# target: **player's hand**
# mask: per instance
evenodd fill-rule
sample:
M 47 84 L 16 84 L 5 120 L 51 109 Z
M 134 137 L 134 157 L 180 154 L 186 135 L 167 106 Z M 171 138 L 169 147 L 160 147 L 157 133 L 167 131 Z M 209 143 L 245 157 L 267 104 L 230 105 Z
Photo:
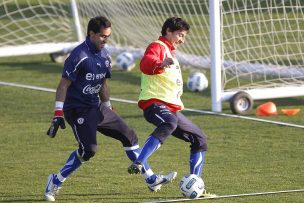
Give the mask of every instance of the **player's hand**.
M 174 62 L 172 58 L 166 58 L 162 63 L 160 66 L 162 68 L 166 68 L 170 66 L 168 65 L 172 65 Z
M 47 135 L 51 137 L 52 138 L 54 138 L 55 137 L 59 127 L 60 125 L 61 129 L 65 129 L 66 128 L 65 123 L 63 116 L 63 111 L 61 110 L 57 111 L 55 111 L 55 114 L 51 123 L 51 125 L 47 132 Z

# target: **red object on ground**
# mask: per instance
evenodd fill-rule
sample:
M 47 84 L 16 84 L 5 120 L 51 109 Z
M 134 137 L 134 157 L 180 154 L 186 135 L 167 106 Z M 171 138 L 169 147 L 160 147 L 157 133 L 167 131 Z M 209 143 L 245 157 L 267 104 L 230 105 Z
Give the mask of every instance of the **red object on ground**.
M 281 109 L 281 112 L 285 114 L 286 115 L 290 116 L 298 114 L 300 111 L 301 110 L 297 108 L 295 109 Z
M 276 105 L 272 102 L 268 102 L 263 104 L 262 104 L 257 107 L 257 110 L 256 115 L 259 116 L 272 116 L 277 115 L 277 110 Z

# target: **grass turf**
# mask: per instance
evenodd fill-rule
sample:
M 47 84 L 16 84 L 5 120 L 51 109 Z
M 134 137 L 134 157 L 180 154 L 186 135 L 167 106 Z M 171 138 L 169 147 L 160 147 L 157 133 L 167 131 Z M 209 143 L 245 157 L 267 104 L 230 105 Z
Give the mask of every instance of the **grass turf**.
M 184 112 L 186 116 L 192 120 L 208 134 L 209 147 L 203 172 L 203 177 L 208 191 L 221 195 L 230 194 L 262 192 L 304 188 L 303 157 L 304 152 L 303 143 L 303 129 L 299 129 L 232 118 Z M 54 102 L 54 94 L 52 93 L 12 87 L 0 86 L 0 154 L 0 202 L 38 202 L 43 201 L 43 193 L 47 178 L 50 173 L 57 173 L 71 152 L 78 147 L 69 126 L 64 130 L 60 130 L 56 138 L 52 139 L 47 137 L 45 133 L 51 121 Z M 85 164 L 66 181 L 57 200 L 63 202 L 138 202 L 182 198 L 178 190 L 179 180 L 188 173 L 189 144 L 170 136 L 165 143 L 148 161 L 155 172 L 167 172 L 173 170 L 178 171 L 178 177 L 173 183 L 165 186 L 157 193 L 150 193 L 141 176 L 132 176 L 127 173 L 127 168 L 130 164 L 119 142 L 98 134 L 99 151 L 91 161 Z M 31 57 L 19 57 L 0 59 L 0 81 L 11 82 L 46 87 L 55 89 L 59 81 L 62 68 L 62 64 L 53 64 L 46 55 Z M 114 68 L 111 83 L 111 97 L 136 100 L 139 92 L 140 75 L 137 69 L 130 72 L 120 72 Z M 116 110 L 136 132 L 142 146 L 153 127 L 144 120 L 141 112 L 137 105 L 113 102 Z M 304 193 L 284 194 L 212 200 L 205 202 L 276 202 L 302 202 L 304 198 Z M 269 118 L 273 120 L 303 124 L 303 97 L 286 99 L 274 100 L 279 108 L 292 107 L 301 108 L 302 112 L 295 116 L 289 117 L 281 115 Z M 186 108 L 210 109 L 210 96 L 209 91 L 201 93 L 193 93 L 186 90 L 183 98 Z M 229 113 L 228 105 L 224 104 L 224 112 Z M 189 73 L 188 69 L 184 73 L 185 80 Z M 256 103 L 255 107 L 262 101 Z M 254 117 L 254 112 L 250 116 Z

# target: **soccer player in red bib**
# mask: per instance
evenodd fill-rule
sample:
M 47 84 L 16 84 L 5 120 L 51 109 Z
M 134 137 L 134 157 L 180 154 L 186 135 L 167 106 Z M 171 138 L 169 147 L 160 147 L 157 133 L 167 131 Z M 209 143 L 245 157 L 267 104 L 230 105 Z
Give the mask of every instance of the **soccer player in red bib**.
M 143 165 L 147 160 L 164 142 L 170 135 L 187 142 L 190 143 L 190 174 L 195 174 L 201 177 L 204 161 L 204 155 L 207 150 L 207 142 L 206 135 L 193 123 L 183 115 L 180 111 L 185 108 L 181 100 L 181 96 L 183 92 L 183 81 L 180 66 L 174 54 L 174 52 L 180 45 L 184 43 L 190 28 L 189 24 L 184 19 L 173 17 L 166 20 L 163 25 L 161 32 L 162 36 L 148 46 L 140 63 L 141 77 L 141 90 L 138 105 L 143 111 L 145 119 L 150 123 L 156 126 L 155 130 L 149 135 L 139 156 L 128 169 L 129 174 L 140 173 Z M 163 180 L 159 177 L 151 176 L 151 183 L 156 180 L 159 184 L 157 189 L 161 188 Z M 169 178 L 172 180 L 176 177 L 176 172 L 172 172 Z
M 72 129 L 79 148 L 72 152 L 66 162 L 58 173 L 49 175 L 44 195 L 47 201 L 55 201 L 55 196 L 65 180 L 85 162 L 90 160 L 95 154 L 97 150 L 97 142 L 96 135 L 97 131 L 107 136 L 120 141 L 128 157 L 132 162 L 136 160 L 141 150 L 138 145 L 138 139 L 133 130 L 129 128 L 125 122 L 112 110 L 108 87 L 106 82 L 111 76 L 111 59 L 105 46 L 111 34 L 111 24 L 109 20 L 103 16 L 100 16 L 90 19 L 87 29 L 87 36 L 84 42 L 75 48 L 65 62 L 62 77 L 57 88 L 56 93 L 55 111 L 51 126 L 47 132 L 50 137 L 55 137 L 59 126 L 63 129 L 65 126 L 64 117 Z M 145 179 L 156 176 L 145 162 L 141 172 Z

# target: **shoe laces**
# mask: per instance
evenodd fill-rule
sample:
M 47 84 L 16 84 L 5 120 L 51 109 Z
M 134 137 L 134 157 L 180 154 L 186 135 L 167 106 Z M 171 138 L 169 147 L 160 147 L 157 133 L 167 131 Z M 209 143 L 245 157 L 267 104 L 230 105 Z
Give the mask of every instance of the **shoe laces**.
M 52 186 L 51 190 L 50 191 L 50 192 L 54 197 L 57 193 L 58 195 L 59 189 L 62 187 L 60 187 L 53 183 Z
M 156 180 L 160 180 L 164 179 L 166 175 L 163 175 L 163 172 L 158 173 L 160 174 L 156 174 L 156 178 L 157 176 Z

